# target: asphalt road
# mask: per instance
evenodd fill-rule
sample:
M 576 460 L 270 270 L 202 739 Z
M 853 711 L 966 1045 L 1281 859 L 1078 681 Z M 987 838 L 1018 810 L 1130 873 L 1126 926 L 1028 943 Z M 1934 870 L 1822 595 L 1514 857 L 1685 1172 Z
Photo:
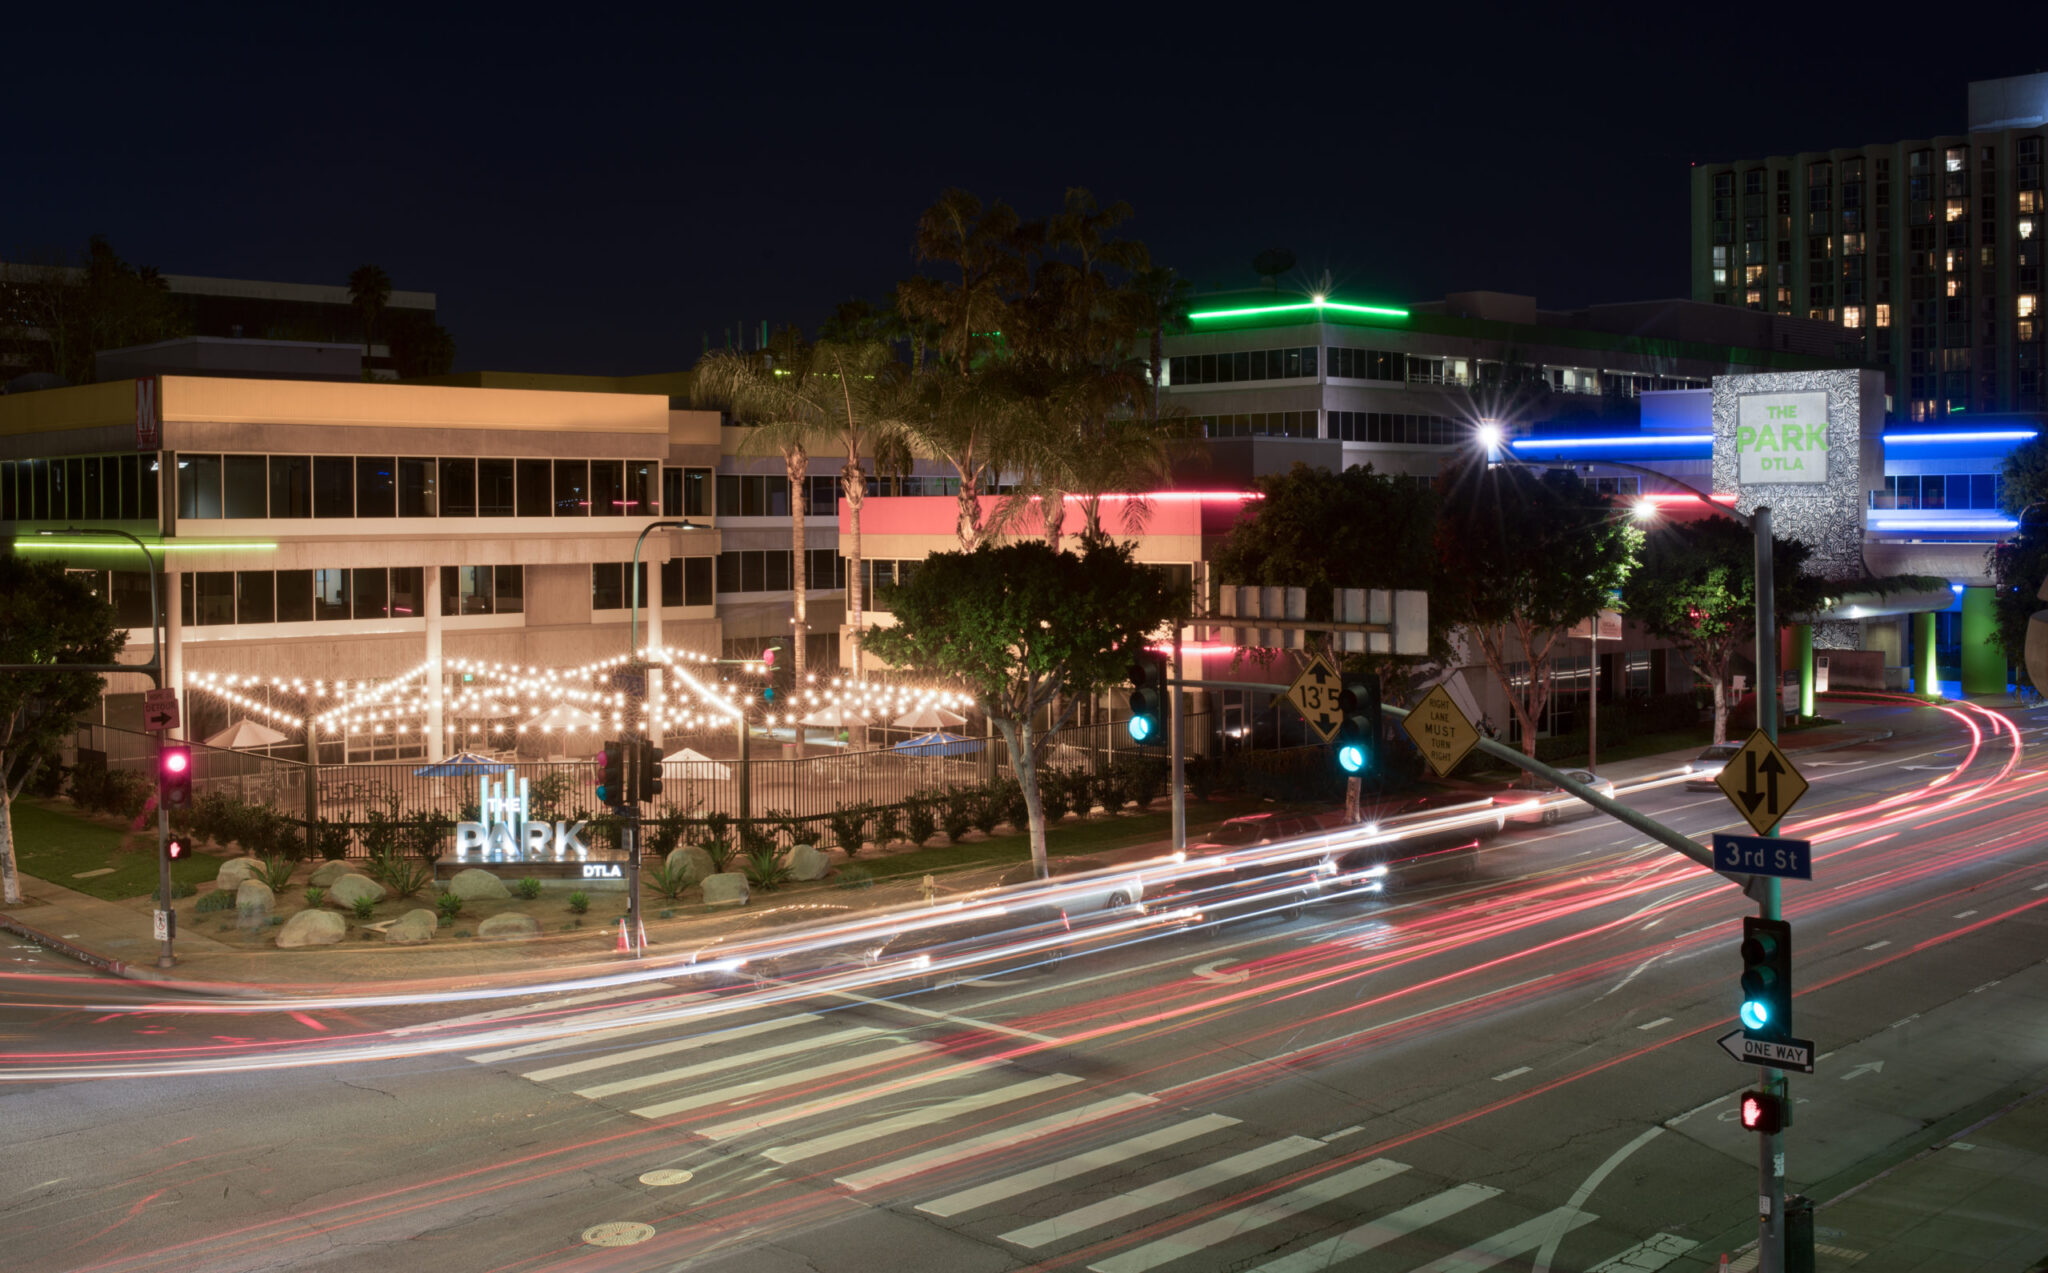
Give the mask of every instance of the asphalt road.
M 1756 1079 L 1714 1044 L 1731 1027 L 1743 898 L 1725 882 L 1595 817 L 1495 838 L 1474 881 L 1169 936 L 1104 943 L 1054 969 L 1004 973 L 901 998 L 682 976 L 515 1002 L 330 1006 L 258 1013 L 123 1010 L 140 992 L 19 947 L 0 1017 L 0 1068 L 21 1071 L 153 1069 L 155 1076 L 0 1084 L 0 1267 L 38 1270 L 705 1269 L 767 1273 L 881 1269 L 1402 1270 L 1709 1268 L 1755 1236 L 1756 1139 L 1734 1125 L 1734 1095 Z M 1816 1076 L 1796 1077 L 1786 1169 L 1791 1189 L 1826 1199 L 2048 1080 L 2048 778 L 2039 741 L 2048 716 L 2021 717 L 2026 751 L 1979 714 L 1872 709 L 1900 731 L 1893 741 L 1817 756 L 1803 768 L 1815 785 L 1786 831 L 1815 839 L 1816 882 L 1784 887 L 1796 938 L 1797 1030 L 1823 1053 Z M 1725 799 L 1672 786 L 1625 798 L 1687 832 L 1738 828 Z M 1853 1253 L 1855 1233 L 1823 1238 Z

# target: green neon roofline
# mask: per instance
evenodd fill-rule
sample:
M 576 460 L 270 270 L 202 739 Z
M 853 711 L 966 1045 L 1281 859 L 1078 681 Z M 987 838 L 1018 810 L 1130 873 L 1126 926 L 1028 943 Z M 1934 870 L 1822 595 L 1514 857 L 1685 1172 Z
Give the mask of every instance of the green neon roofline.
M 1327 300 L 1321 301 L 1312 300 L 1281 305 L 1250 307 L 1210 311 L 1192 312 L 1187 316 L 1191 320 L 1219 319 L 1310 310 L 1332 309 L 1346 312 L 1405 319 L 1410 316 L 1408 310 L 1393 307 L 1360 305 Z

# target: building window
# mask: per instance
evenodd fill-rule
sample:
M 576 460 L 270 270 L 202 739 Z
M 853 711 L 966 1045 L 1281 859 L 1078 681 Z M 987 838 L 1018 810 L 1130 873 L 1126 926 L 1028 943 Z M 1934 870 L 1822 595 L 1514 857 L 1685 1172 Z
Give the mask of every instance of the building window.
M 1257 380 L 1311 378 L 1317 376 L 1318 352 L 1316 347 L 1289 348 L 1178 356 L 1170 360 L 1170 380 L 1174 386 L 1226 383 Z
M 397 515 L 403 517 L 432 517 L 436 515 L 436 487 L 437 465 L 433 458 L 405 457 L 397 460 Z
M 552 467 L 546 459 L 521 459 L 516 461 L 517 477 L 517 516 L 522 517 L 550 517 L 554 511 L 552 479 Z
M 314 571 L 314 618 L 323 621 L 345 620 L 351 618 L 350 572 L 345 569 L 322 569 Z
M 236 615 L 239 624 L 273 623 L 276 619 L 275 576 L 272 571 L 243 571 L 236 574 L 237 586 Z
M 423 568 L 416 567 L 393 567 L 390 571 L 390 588 L 389 611 L 392 617 L 403 618 L 423 616 L 425 612 L 423 580 Z
M 273 518 L 310 518 L 313 514 L 311 457 L 300 455 L 273 455 L 268 458 L 269 490 L 269 516 Z
M 441 613 L 445 616 L 493 614 L 492 598 L 493 566 L 448 566 L 440 567 L 441 587 Z
M 386 568 L 356 568 L 351 572 L 352 612 L 355 619 L 382 619 L 390 616 L 390 604 L 389 573 Z
M 310 570 L 276 571 L 274 586 L 277 622 L 306 622 L 314 619 L 314 572 Z
M 628 562 L 592 563 L 592 610 L 630 609 L 631 598 L 626 587 Z M 647 587 L 647 563 L 643 561 L 638 564 L 639 595 L 641 605 L 646 606 L 649 594 Z
M 471 458 L 455 458 L 443 457 L 438 462 L 438 492 L 439 514 L 444 517 L 472 517 L 477 515 L 477 461 Z
M 2037 308 L 2038 298 L 2036 294 L 2022 294 L 2015 297 L 2017 317 L 2028 318 L 2034 316 Z
M 1328 375 L 1332 378 L 1392 381 L 1404 381 L 1407 377 L 1406 357 L 1402 353 L 1333 346 L 1326 351 Z M 1716 251 L 1725 263 L 1727 247 L 1717 247 Z
M 1880 328 L 1889 327 L 1891 322 L 1891 306 L 1887 303 L 1879 303 L 1873 306 L 1873 326 Z
M 182 454 L 177 457 L 179 504 L 178 516 L 182 519 L 217 519 L 221 517 L 221 457 L 216 454 Z M 58 516 L 65 516 L 62 507 L 62 464 L 50 465 L 53 478 L 52 498 L 58 509 Z
M 235 624 L 235 572 L 187 572 L 182 577 L 182 605 L 184 622 L 198 626 L 226 626 Z
M 509 459 L 478 459 L 477 464 L 477 515 L 484 517 L 512 517 L 518 512 L 516 462 Z
M 811 590 L 824 592 L 844 589 L 846 580 L 845 559 L 833 548 L 820 549 L 809 549 L 806 553 L 806 587 Z
M 493 600 L 494 612 L 500 614 L 520 613 L 523 609 L 523 565 L 502 565 L 493 567 Z
M 791 553 L 787 550 L 724 551 L 717 556 L 716 589 L 719 593 L 740 593 L 786 591 L 791 587 Z
M 789 485 L 787 476 L 720 474 L 717 478 L 717 515 L 753 517 L 789 515 Z
M 1268 437 L 1313 438 L 1318 436 L 1317 412 L 1313 411 L 1245 413 L 1233 415 L 1196 417 L 1205 436 L 1213 438 L 1242 437 Z
M 267 511 L 267 459 L 260 455 L 228 455 L 222 460 L 222 515 L 227 518 L 242 519 L 264 519 Z
M 589 461 L 580 460 L 556 460 L 553 465 L 554 479 L 553 512 L 555 516 L 589 516 L 590 492 Z

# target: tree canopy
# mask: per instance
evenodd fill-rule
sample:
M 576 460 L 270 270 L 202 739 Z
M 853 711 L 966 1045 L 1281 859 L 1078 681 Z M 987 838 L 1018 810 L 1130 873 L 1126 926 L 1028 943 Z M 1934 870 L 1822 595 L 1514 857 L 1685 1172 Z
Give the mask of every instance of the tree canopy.
M 151 267 L 135 267 L 119 257 L 105 236 L 94 235 L 77 263 L 13 264 L 0 275 L 0 340 L 12 359 L 34 371 L 58 374 L 75 385 L 94 381 L 97 352 L 183 336 L 191 331 L 189 318 L 170 293 L 167 282 Z

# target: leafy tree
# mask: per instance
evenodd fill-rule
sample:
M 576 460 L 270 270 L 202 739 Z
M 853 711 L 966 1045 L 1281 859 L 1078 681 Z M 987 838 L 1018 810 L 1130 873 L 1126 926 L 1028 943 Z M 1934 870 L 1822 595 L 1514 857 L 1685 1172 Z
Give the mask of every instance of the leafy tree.
M 1129 547 L 1112 543 L 1088 548 L 1082 553 L 1056 551 L 1036 539 L 960 552 L 934 553 L 889 598 L 898 625 L 870 633 L 867 648 L 893 664 L 963 683 L 1005 738 L 1023 794 L 1034 865 L 1046 875 L 1045 820 L 1037 778 L 1041 753 L 1052 733 L 1067 722 L 1080 698 L 1127 677 L 1132 653 L 1162 627 L 1186 614 L 1186 590 L 1167 582 L 1163 574 L 1134 561 Z
M 2048 602 L 2040 593 L 2048 586 L 2048 440 L 2037 437 L 2011 450 L 2003 463 L 2002 508 L 2021 522 L 2013 537 L 1998 543 L 1987 554 L 1987 565 L 1996 585 L 1994 641 L 2002 648 L 2008 661 L 2022 668 L 2021 675 L 2032 679 L 2025 657 L 2026 636 L 2031 617 Z
M 121 259 L 104 236 L 94 235 L 77 263 L 13 264 L 0 268 L 0 340 L 9 359 L 34 371 L 57 374 L 75 385 L 95 380 L 94 356 L 98 352 L 188 335 L 192 325 L 154 268 L 133 266 Z
M 1520 723 L 1524 750 L 1534 755 L 1537 726 L 1552 690 L 1552 668 L 1558 643 L 1568 626 L 1594 615 L 1629 576 L 1642 534 L 1610 501 L 1567 471 L 1538 472 L 1515 464 L 1490 466 L 1475 458 L 1445 474 L 1436 538 L 1440 571 L 1431 599 L 1432 616 L 1469 629 Z M 1519 651 L 1528 666 L 1518 685 L 1508 672 L 1510 657 Z
M 362 317 L 364 348 L 362 376 L 365 381 L 372 378 L 370 361 L 375 327 L 387 306 L 392 290 L 391 278 L 382 267 L 366 263 L 355 268 L 349 276 L 348 287 L 350 298 Z
M 60 562 L 27 560 L 11 553 L 0 561 L 0 664 L 39 664 L 38 670 L 0 671 L 0 900 L 12 904 L 21 900 L 13 843 L 11 803 L 41 765 L 57 763 L 57 749 L 77 718 L 98 699 L 103 681 L 98 673 L 62 669 L 65 664 L 112 663 L 127 635 L 115 628 L 113 607 L 96 596 L 83 577 L 68 573 Z
M 402 379 L 446 375 L 453 371 L 456 349 L 455 339 L 444 326 L 419 313 L 400 310 L 390 315 L 388 344 L 396 373 Z
M 1160 424 L 1160 395 L 1166 362 L 1163 343 L 1166 334 L 1186 331 L 1194 293 L 1192 283 L 1169 267 L 1147 265 L 1133 273 L 1128 285 L 1134 320 L 1148 338 L 1147 360 L 1150 420 L 1155 425 Z
M 1652 634 L 1673 643 L 1696 675 L 1713 686 L 1713 741 L 1727 741 L 1728 692 L 1735 656 L 1744 646 L 1752 646 L 1756 635 L 1755 538 L 1751 530 L 1724 516 L 1661 525 L 1647 536 L 1625 593 L 1628 612 Z M 1811 551 L 1806 544 L 1780 537 L 1774 541 L 1772 610 L 1781 617 L 1810 612 L 1824 605 L 1828 583 L 1805 569 Z

